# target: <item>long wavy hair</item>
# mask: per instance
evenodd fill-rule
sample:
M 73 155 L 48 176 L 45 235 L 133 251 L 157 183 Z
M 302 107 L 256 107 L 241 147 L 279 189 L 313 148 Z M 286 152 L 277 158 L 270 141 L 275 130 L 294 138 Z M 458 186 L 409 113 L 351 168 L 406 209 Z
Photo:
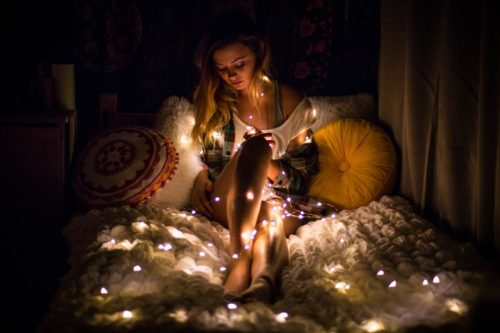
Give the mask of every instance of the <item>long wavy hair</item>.
M 195 63 L 200 71 L 200 79 L 193 96 L 193 102 L 195 109 L 195 124 L 191 133 L 192 139 L 205 145 L 213 145 L 216 140 L 212 134 L 220 131 L 230 120 L 231 111 L 235 111 L 235 107 L 238 97 L 237 91 L 220 77 L 213 60 L 214 51 L 233 43 L 242 43 L 251 49 L 256 59 L 254 73 L 249 86 L 251 102 L 260 113 L 259 96 L 263 89 L 264 85 L 269 84 L 270 78 L 271 55 L 267 40 L 259 32 L 254 21 L 241 12 L 228 11 L 218 16 L 211 28 L 202 38 L 195 55 Z

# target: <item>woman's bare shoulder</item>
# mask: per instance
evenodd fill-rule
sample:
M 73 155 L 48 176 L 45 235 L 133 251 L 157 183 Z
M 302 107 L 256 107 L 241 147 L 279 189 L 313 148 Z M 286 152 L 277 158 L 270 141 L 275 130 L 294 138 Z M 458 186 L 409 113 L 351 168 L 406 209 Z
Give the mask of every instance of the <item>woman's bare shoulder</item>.
M 281 84 L 280 87 L 281 101 L 281 105 L 283 113 L 285 120 L 292 112 L 302 100 L 305 96 L 303 92 L 295 88 L 285 84 Z

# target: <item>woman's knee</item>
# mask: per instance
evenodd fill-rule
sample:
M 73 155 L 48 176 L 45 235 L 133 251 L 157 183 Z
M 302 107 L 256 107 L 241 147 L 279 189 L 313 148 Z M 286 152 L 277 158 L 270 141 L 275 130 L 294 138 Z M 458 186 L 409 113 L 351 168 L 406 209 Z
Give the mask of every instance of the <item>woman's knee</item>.
M 257 162 L 260 160 L 266 161 L 270 160 L 272 151 L 270 146 L 267 140 L 261 136 L 255 136 L 245 141 L 242 145 L 239 159 L 243 159 L 255 162 Z

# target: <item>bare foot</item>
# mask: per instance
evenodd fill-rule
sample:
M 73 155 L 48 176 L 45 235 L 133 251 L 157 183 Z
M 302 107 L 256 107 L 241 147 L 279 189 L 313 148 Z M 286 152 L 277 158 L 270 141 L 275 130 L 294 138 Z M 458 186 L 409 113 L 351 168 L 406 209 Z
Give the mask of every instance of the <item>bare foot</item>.
M 258 301 L 266 303 L 273 303 L 275 288 L 273 278 L 268 274 L 262 274 L 256 277 L 248 289 L 244 291 L 241 295 L 241 301 L 246 302 Z
M 226 280 L 224 284 L 224 289 L 226 293 L 239 294 L 249 287 L 250 279 L 250 258 L 246 255 L 245 255 L 237 259 L 234 259 L 230 262 L 229 267 L 229 272 L 227 276 Z

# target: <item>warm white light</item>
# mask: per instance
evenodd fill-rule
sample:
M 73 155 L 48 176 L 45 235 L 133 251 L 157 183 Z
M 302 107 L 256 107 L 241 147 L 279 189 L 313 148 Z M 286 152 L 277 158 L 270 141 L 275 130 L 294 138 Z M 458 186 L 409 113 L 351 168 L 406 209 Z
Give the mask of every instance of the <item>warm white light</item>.
M 383 323 L 378 320 L 370 319 L 372 320 L 364 321 L 364 323 L 363 321 L 362 328 L 368 332 L 377 332 L 385 329 Z
M 222 266 L 218 269 L 222 272 L 226 271 L 226 267 Z
M 129 319 L 133 317 L 133 313 L 131 311 L 127 310 L 126 310 L 122 312 L 122 317 L 126 319 Z
M 247 243 L 244 247 L 245 250 L 249 250 L 250 249 L 250 245 L 248 244 Z
M 466 313 L 467 311 L 467 307 L 464 303 L 457 299 L 450 299 L 446 301 L 446 305 L 449 310 L 453 312 L 459 314 L 457 315 L 462 315 Z
M 180 139 L 181 144 L 184 146 L 188 145 L 190 142 L 189 138 L 185 135 L 182 135 Z
M 247 200 L 251 200 L 250 201 L 254 200 L 254 195 L 253 191 L 250 190 L 246 192 L 246 196 Z
M 264 95 L 263 91 L 262 93 L 261 91 L 260 96 L 263 97 Z
M 384 271 L 383 270 L 379 270 L 377 273 L 377 276 L 383 276 L 384 275 Z
M 220 132 L 216 131 L 215 131 L 213 132 L 212 133 L 212 137 L 217 140 L 221 138 L 221 136 L 222 136 Z
M 187 321 L 188 320 L 188 316 L 185 309 L 180 309 L 175 311 L 174 312 L 169 314 L 169 317 L 173 318 L 178 322 L 183 323 Z
M 135 265 L 133 268 L 134 271 L 137 272 L 141 271 L 142 269 L 139 265 Z
M 100 290 L 100 293 L 104 295 L 107 295 L 108 294 L 108 290 L 104 287 L 103 286 Z
M 111 239 L 111 244 L 116 244 L 116 240 L 115 239 Z
M 395 287 L 397 284 L 395 280 L 393 280 L 389 285 L 388 287 L 391 288 Z
M 202 257 L 206 256 L 206 253 L 204 251 L 200 251 L 199 254 L 200 257 Z
M 249 115 L 248 118 L 250 120 L 254 119 L 253 118 L 253 115 Z
M 237 308 L 238 307 L 237 304 L 233 303 L 229 303 L 228 305 L 227 303 L 227 308 L 231 310 L 233 310 Z
M 440 282 L 440 280 L 438 276 L 437 275 L 433 278 L 432 282 L 435 284 L 439 284 Z
M 322 206 L 322 204 L 323 203 L 319 202 L 317 204 L 318 207 Z
M 345 289 L 346 283 L 344 282 L 338 282 L 335 284 L 335 288 L 338 289 Z
M 238 259 L 239 257 L 240 256 L 236 253 L 235 252 L 232 256 L 233 259 Z
M 214 199 L 215 202 L 220 202 L 220 197 L 216 196 Z
M 344 243 L 345 241 L 342 237 L 340 240 L 340 243 Z
M 196 215 L 197 211 L 196 213 L 196 210 L 193 209 L 191 212 L 192 215 Z
M 427 286 L 428 284 L 428 280 L 426 279 L 424 279 L 422 283 L 423 286 Z
M 336 216 L 336 214 L 332 214 L 331 217 L 331 218 L 335 218 Z
M 286 312 L 282 312 L 278 314 L 275 317 L 276 320 L 281 323 L 284 323 L 288 317 L 288 313 Z
M 209 247 L 213 247 L 213 243 L 210 242 L 206 245 Z

